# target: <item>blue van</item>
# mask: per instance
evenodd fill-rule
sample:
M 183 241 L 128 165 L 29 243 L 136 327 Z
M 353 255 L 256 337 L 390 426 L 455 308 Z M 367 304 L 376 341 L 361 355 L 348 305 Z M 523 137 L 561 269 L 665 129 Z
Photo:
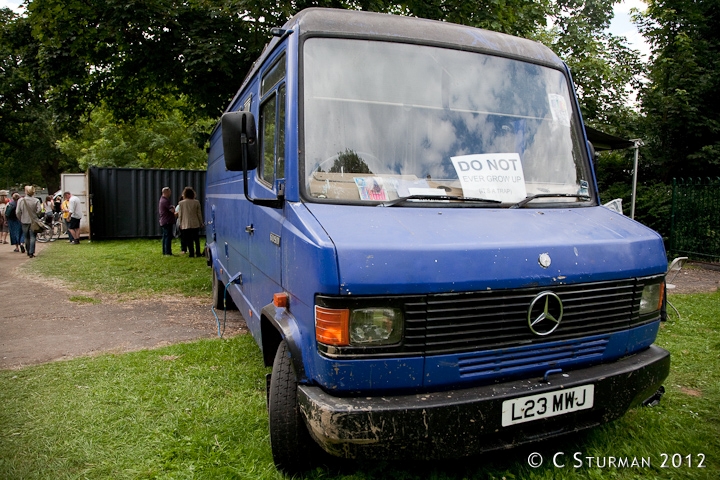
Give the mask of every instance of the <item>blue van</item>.
M 664 313 L 666 254 L 659 234 L 600 205 L 593 165 L 594 150 L 587 140 L 568 67 L 548 48 L 529 40 L 453 24 L 383 14 L 327 9 L 308 9 L 273 31 L 274 37 L 255 64 L 212 135 L 207 172 L 207 257 L 212 269 L 214 307 L 238 306 L 272 373 L 268 379 L 269 430 L 274 462 L 283 472 L 301 472 L 325 453 L 344 458 L 451 458 L 513 446 L 591 427 L 622 416 L 628 408 L 658 399 L 670 367 L 669 353 L 653 344 Z

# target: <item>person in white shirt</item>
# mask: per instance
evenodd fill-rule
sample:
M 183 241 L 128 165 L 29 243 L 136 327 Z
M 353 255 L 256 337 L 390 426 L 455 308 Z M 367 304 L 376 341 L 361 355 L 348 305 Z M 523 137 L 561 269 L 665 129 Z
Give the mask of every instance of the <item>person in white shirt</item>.
M 68 202 L 68 208 L 70 215 L 68 229 L 74 240 L 72 243 L 76 244 L 80 243 L 79 231 L 80 227 L 80 221 L 82 217 L 82 213 L 80 201 L 77 197 L 71 194 L 72 193 L 68 191 L 64 193 L 64 197 Z

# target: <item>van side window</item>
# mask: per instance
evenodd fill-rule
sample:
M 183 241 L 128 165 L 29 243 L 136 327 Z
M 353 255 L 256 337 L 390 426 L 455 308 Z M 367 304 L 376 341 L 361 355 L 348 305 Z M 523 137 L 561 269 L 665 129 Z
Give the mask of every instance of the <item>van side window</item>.
M 259 120 L 262 160 L 258 168 L 258 174 L 260 179 L 272 187 L 276 179 L 284 177 L 285 107 L 285 86 L 284 82 L 285 72 L 285 57 L 283 54 L 272 68 L 263 77 L 261 85 L 261 93 L 262 101 Z
M 242 111 L 250 112 L 251 111 L 252 99 L 252 95 L 250 95 L 246 100 L 241 110 Z
M 270 91 L 279 83 L 284 79 L 286 71 L 285 66 L 285 55 L 283 54 L 278 59 L 271 69 L 263 75 L 261 86 L 261 96 L 263 96 Z

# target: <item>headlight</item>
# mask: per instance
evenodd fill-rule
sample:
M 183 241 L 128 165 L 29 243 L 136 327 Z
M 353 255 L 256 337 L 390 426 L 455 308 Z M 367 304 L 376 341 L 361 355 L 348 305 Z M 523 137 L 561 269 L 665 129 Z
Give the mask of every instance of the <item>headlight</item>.
M 315 306 L 315 317 L 316 339 L 321 344 L 336 346 L 372 346 L 397 344 L 402 340 L 404 319 L 402 311 L 396 308 L 373 307 L 349 309 L 337 309 Z
M 643 289 L 640 304 L 640 315 L 649 314 L 658 311 L 662 308 L 664 293 L 664 284 L 660 283 L 656 284 L 646 285 Z
M 403 316 L 401 310 L 394 308 L 363 308 L 352 311 L 349 324 L 351 345 L 386 345 L 399 343 L 402 337 Z

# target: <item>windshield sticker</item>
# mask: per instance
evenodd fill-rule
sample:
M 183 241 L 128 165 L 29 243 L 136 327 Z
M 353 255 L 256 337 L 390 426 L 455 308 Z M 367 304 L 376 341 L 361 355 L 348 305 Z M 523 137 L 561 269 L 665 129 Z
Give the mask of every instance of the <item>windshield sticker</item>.
M 380 177 L 355 177 L 354 180 L 359 191 L 361 200 L 382 201 L 388 200 L 388 196 L 383 184 L 383 179 Z
M 405 179 L 391 179 L 395 186 L 395 188 L 398 197 L 406 197 L 415 194 L 411 191 L 415 189 L 420 189 L 429 188 L 428 182 L 424 179 L 409 180 Z
M 527 198 L 523 168 L 518 153 L 499 154 L 479 154 L 451 157 L 454 166 L 461 183 L 464 197 L 471 197 L 498 200 L 504 202 L 516 202 Z
M 570 116 L 565 99 L 562 95 L 554 94 L 548 94 L 548 98 L 550 106 L 551 113 L 554 121 L 559 123 L 564 126 L 570 126 Z

